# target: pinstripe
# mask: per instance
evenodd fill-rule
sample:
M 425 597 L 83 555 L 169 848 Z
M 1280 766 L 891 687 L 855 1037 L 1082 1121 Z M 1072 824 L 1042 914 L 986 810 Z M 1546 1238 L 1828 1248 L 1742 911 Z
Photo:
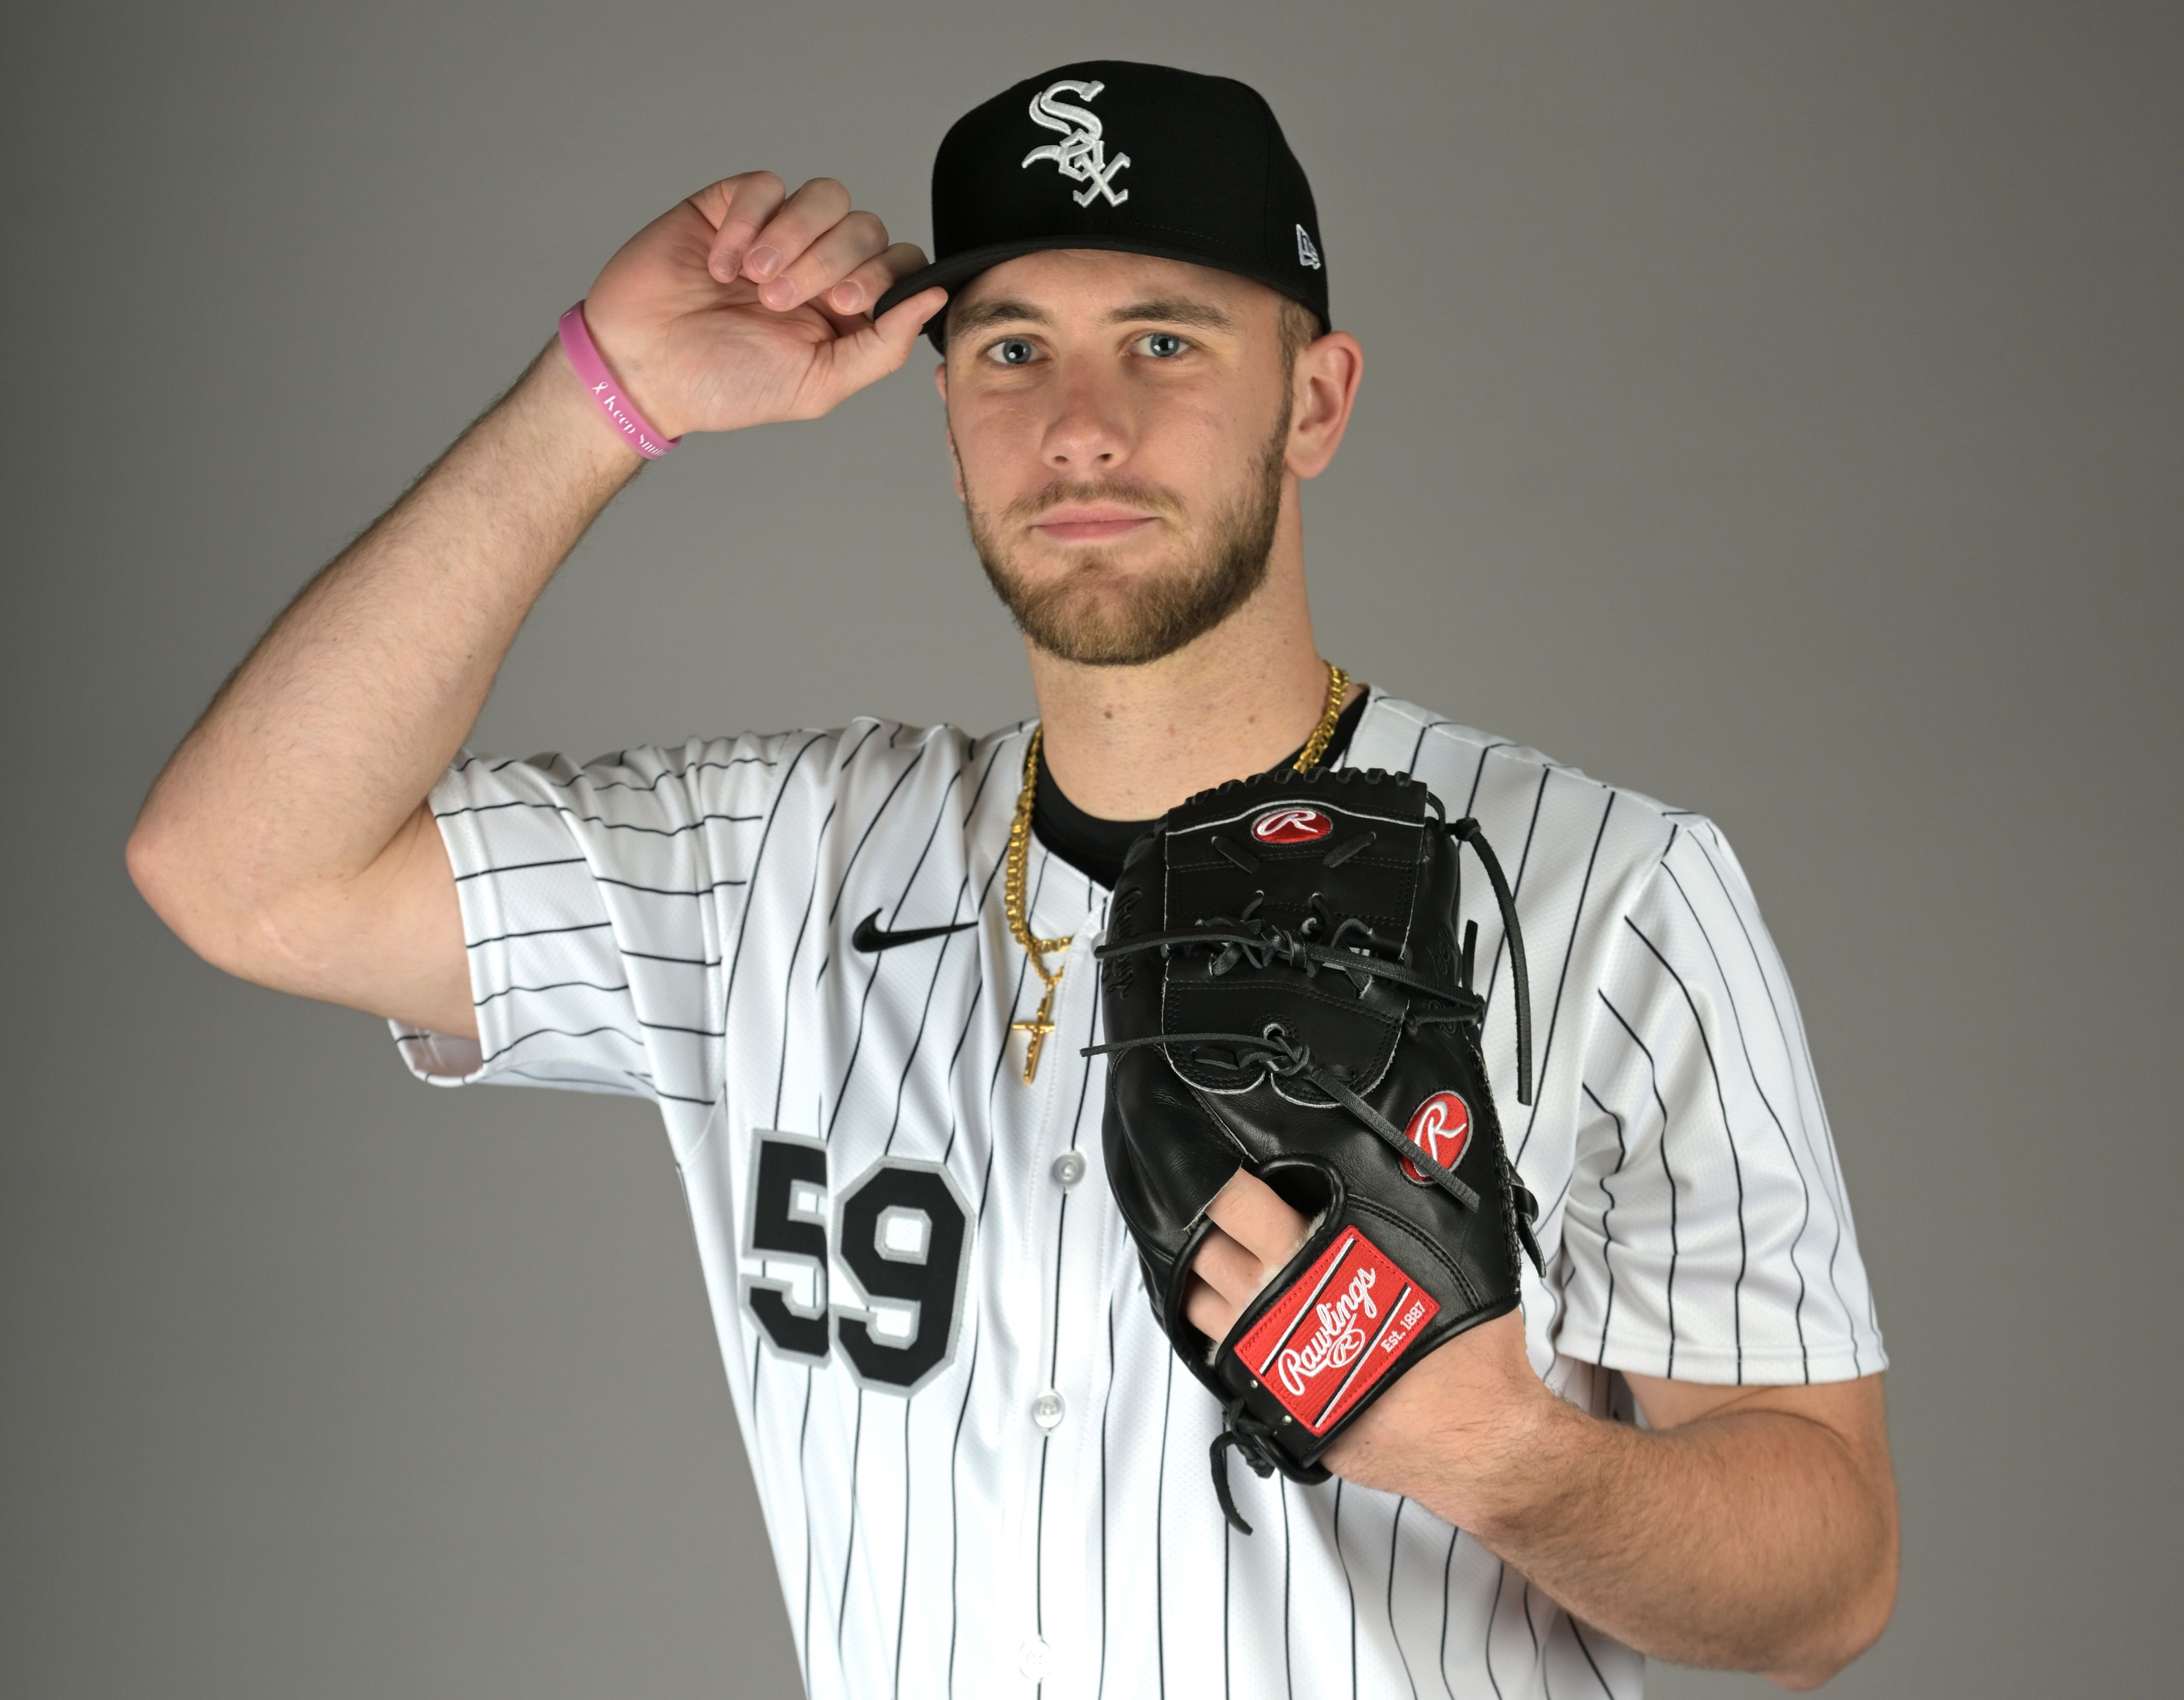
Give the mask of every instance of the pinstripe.
M 1294 1680 L 1295 1663 L 1291 1643 L 1292 1591 L 1291 1567 L 1294 1555 L 1291 1539 L 1289 1501 L 1289 1485 L 1286 1476 L 1277 1479 L 1278 1497 L 1281 1506 L 1284 1553 L 1283 1630 L 1284 1691 L 1290 1700 L 1294 1700 L 1295 1692 Z
M 911 1568 L 911 1501 L 914 1480 L 911 1441 L 912 1409 L 906 1406 L 905 1410 L 903 1458 L 904 1505 L 904 1534 L 894 1644 L 893 1693 L 900 1695 L 901 1663 L 906 1614 L 908 1586 Z
M 788 783 L 805 754 L 821 740 L 822 734 L 813 734 L 799 750 L 784 772 L 760 833 L 760 841 L 755 851 L 749 877 L 754 890 L 783 801 L 788 796 Z M 749 935 L 751 909 L 747 904 L 738 918 L 735 949 L 727 964 L 728 971 L 722 998 L 722 1025 L 726 1029 L 745 942 Z
M 866 825 L 850 854 L 845 861 L 827 918 L 830 928 L 837 919 L 843 897 L 858 861 L 876 828 L 902 787 L 922 761 L 930 745 L 921 745 L 917 756 L 899 774 Z M 822 981 L 833 956 L 831 943 L 817 973 Z
M 861 1385 L 854 1396 L 856 1414 L 848 1476 L 850 1484 L 848 1531 L 843 1564 L 843 1579 L 838 1610 L 836 1638 L 838 1652 L 841 1649 L 847 1624 L 847 1597 L 852 1576 L 858 1527 L 855 1512 L 859 1499 L 855 1491 L 861 1449 L 861 1439 L 867 1392 Z
M 1734 1123 L 1728 1114 L 1713 1046 L 1705 1032 L 1704 1024 L 1687 985 L 1655 943 L 1626 917 L 1624 924 L 1648 948 L 1675 984 L 1692 1016 L 1706 1056 L 1736 1182 L 1737 1218 L 1740 1254 L 1738 1275 L 1732 1290 L 1732 1314 L 1735 1322 L 1738 1385 L 1743 1381 L 1743 1353 L 1741 1295 L 1749 1261 L 1741 1160 L 1733 1135 Z M 1797 1321 L 1801 1347 L 1803 1351 L 1802 1316 Z
M 1410 1502 L 1407 1497 L 1399 1497 L 1390 1524 L 1388 1581 L 1385 1599 L 1385 1608 L 1390 1636 L 1401 1660 L 1403 1670 L 1413 1700 L 1417 1700 L 1417 1686 L 1407 1657 L 1403 1649 L 1395 1616 L 1394 1588 L 1397 1566 L 1397 1553 L 1402 1512 Z
M 1832 1142 L 1828 1140 L 1825 1157 L 1815 1147 L 1812 1129 L 1802 1101 L 1796 1102 L 1801 1136 L 1827 1196 L 1835 1233 L 1826 1268 L 1830 1286 L 1847 1321 L 1852 1314 L 1836 1279 L 1836 1260 L 1841 1248 L 1848 1212 L 1839 1168 L 1835 1166 Z M 1752 956 L 1755 975 L 1765 996 L 1786 1057 L 1797 1057 L 1803 1045 L 1801 1026 L 1796 1046 L 1791 1043 L 1791 1023 L 1785 1023 L 1758 946 L 1723 874 L 1703 839 L 1691 835 L 1700 858 L 1713 878 Z M 1848 1335 L 1855 1368 L 1862 1374 L 1857 1332 L 1853 1328 Z M 1807 1058 L 1807 1078 L 1810 1079 L 1810 1062 Z
M 517 930 L 465 941 L 466 950 L 474 950 L 484 945 L 529 938 L 604 929 L 612 926 L 611 921 L 603 920 L 598 922 Z
M 1676 1339 L 1674 1319 L 1674 1283 L 1680 1249 L 1678 1233 L 1677 1183 L 1668 1154 L 1669 1126 L 1668 1107 L 1660 1089 L 1658 1066 L 1652 1051 L 1639 1036 L 1635 1028 L 1602 991 L 1599 999 L 1647 1062 L 1651 1082 L 1651 1090 L 1662 1120 L 1659 1145 L 1663 1171 L 1669 1184 L 1669 1229 L 1671 1249 L 1669 1269 L 1664 1290 L 1669 1332 L 1666 1377 L 1673 1378 Z
M 1062 1281 L 1065 1262 L 1063 1254 L 1072 1193 L 1064 1190 L 1057 1206 L 1052 1260 L 1054 1273 L 1051 1334 L 1046 1383 L 1050 1388 L 1058 1385 L 1061 1350 L 1061 1319 L 1065 1313 Z M 1044 1632 L 1045 1568 L 1045 1531 L 1047 1462 L 1053 1441 L 1050 1432 L 1041 1442 L 1039 1474 L 1033 1544 L 1034 1570 L 1034 1599 L 1037 1622 Z M 1078 1106 L 1071 1119 L 1070 1151 L 1076 1151 L 1089 1093 L 1091 1070 L 1081 1071 Z M 1097 1043 L 1098 1001 L 1093 1000 L 1088 1008 L 1085 1044 Z
M 854 1034 L 835 1095 L 833 1111 L 827 1117 L 826 1134 L 831 1140 L 834 1125 L 847 1099 L 850 1079 L 862 1051 L 866 1015 L 874 989 L 888 957 L 886 952 L 871 954 L 867 976 L 859 1003 Z M 924 748 L 896 782 L 867 826 L 850 860 L 853 864 L 878 821 L 926 752 Z M 922 856 L 896 899 L 890 913 L 889 926 L 899 917 L 923 860 Z M 851 867 L 846 863 L 828 918 L 830 926 L 837 917 L 849 878 Z M 961 778 L 961 767 L 950 781 L 950 789 Z M 932 832 L 937 833 L 940 817 L 937 814 Z M 944 811 L 947 794 L 944 792 L 940 808 Z M 822 964 L 820 973 L 823 978 L 826 967 Z
M 706 824 L 752 822 L 764 818 L 760 814 L 707 813 L 685 824 L 671 828 L 660 828 L 643 824 L 609 821 L 601 816 L 582 814 L 563 804 L 524 799 L 515 799 L 499 803 L 469 805 L 449 811 L 432 811 L 435 821 L 443 821 L 512 808 L 526 808 L 554 811 L 578 824 L 598 825 L 608 830 L 634 832 L 658 837 L 672 837 L 702 829 Z
M 493 865 L 454 875 L 454 883 L 459 886 L 476 878 L 504 876 L 510 873 L 540 868 L 584 865 L 586 860 L 582 855 L 514 863 Z
M 1453 724 L 1453 722 L 1443 720 L 1437 720 L 1421 724 L 1407 771 L 1414 772 L 1423 750 L 1425 739 L 1428 734 L 1439 727 Z
M 1585 915 L 1585 907 L 1599 853 L 1618 795 L 1610 789 L 1596 831 L 1573 913 L 1568 940 L 1539 1062 L 1537 1078 L 1543 1086 L 1535 1095 L 1524 1133 L 1513 1160 L 1520 1165 L 1538 1119 L 1563 997 Z M 1554 1212 L 1551 1207 L 1540 1219 L 1549 1220 Z
M 1225 1524 L 1221 1531 L 1223 1560 L 1222 1580 L 1222 1692 L 1225 1699 L 1233 1694 L 1233 1664 L 1231 1652 L 1231 1614 L 1233 1601 L 1231 1551 L 1235 1531 Z
M 685 780 L 696 772 L 710 770 L 725 771 L 738 766 L 754 765 L 775 766 L 776 762 L 767 758 L 753 756 L 736 758 L 727 762 L 702 761 L 666 770 L 648 784 L 641 785 L 625 781 L 597 779 L 581 773 L 566 780 L 543 774 L 539 783 L 566 789 L 583 783 L 591 790 L 621 789 L 641 793 L 655 791 L 666 779 Z M 500 772 L 520 764 L 513 759 L 496 764 L 492 771 Z M 458 764 L 452 771 L 460 772 L 471 766 L 476 758 Z
M 1114 1305 L 1116 1295 L 1111 1289 L 1106 1310 L 1107 1373 L 1100 1413 L 1100 1672 L 1095 1697 L 1104 1697 L 1106 1675 L 1109 1619 L 1107 1589 L 1108 1518 L 1108 1420 L 1115 1379 Z
M 950 1693 L 953 1695 L 957 1640 L 960 1625 L 960 1609 L 958 1599 L 960 1546 L 960 1516 L 956 1491 L 963 1424 L 967 1414 L 977 1366 L 980 1339 L 974 1337 L 965 1374 L 962 1397 L 958 1412 L 950 1458 L 950 1625 L 947 1670 Z
M 1670 864 L 1662 865 L 1685 905 L 1721 979 L 1724 999 L 1730 1008 L 1741 1051 L 1755 1091 L 1780 1139 L 1792 1173 L 1797 1179 L 1802 1206 L 1799 1223 L 1788 1254 L 1791 1267 L 1797 1275 L 1798 1295 L 1793 1313 L 1804 1369 L 1804 1380 L 1811 1383 L 1809 1353 L 1805 1342 L 1803 1318 L 1806 1283 L 1796 1254 L 1811 1221 L 1811 1196 L 1788 1134 L 1766 1092 L 1752 1059 L 1734 990 L 1713 942 L 1690 897 Z
M 1555 770 L 1543 765 L 1518 866 L 1510 883 L 1513 896 L 1521 899 L 1548 782 Z M 1506 931 L 1497 931 L 1495 952 L 1485 994 L 1485 1000 L 1490 1006 L 1498 983 L 1499 969 L 1508 942 Z
M 1154 1521 L 1155 1586 L 1156 1668 L 1158 1692 L 1164 1697 L 1167 1692 L 1165 1587 L 1166 1499 L 1168 1425 L 1173 1406 L 1175 1364 L 1172 1355 L 1165 1363 L 1165 1385 L 1159 1453 L 1160 1464 Z
M 1607 1183 L 1620 1174 L 1628 1155 L 1622 1115 L 1602 1102 L 1589 1084 L 1581 1084 L 1581 1092 L 1613 1123 L 1618 1153 L 1615 1168 L 1602 1182 L 1602 1190 L 1609 1201 L 1602 1214 L 1602 1266 L 1607 1276 L 1607 1289 L 1598 1350 L 1602 1362 L 1606 1360 L 1607 1335 L 1612 1317 L 1614 1295 L 1614 1271 L 1611 1255 L 1614 1243 L 1609 1221 L 1615 1206 L 1614 1196 Z
M 1358 1700 L 1357 1630 L 1354 1577 L 1341 1541 L 1341 1519 L 1345 1480 L 1338 1475 L 1335 1480 L 1332 1543 L 1334 1555 L 1341 1567 L 1348 1610 L 1348 1627 L 1351 1697 Z
M 502 997 L 517 994 L 532 995 L 560 989 L 582 989 L 610 993 L 628 991 L 629 985 L 627 980 L 610 984 L 603 984 L 582 979 L 549 982 L 542 985 L 512 985 L 485 995 L 474 1000 L 474 1007 L 481 1007 Z
M 1482 1650 L 1485 1666 L 1489 1682 L 1498 1700 L 1502 1700 L 1502 1691 L 1495 1670 L 1493 1660 L 1494 1630 L 1500 1619 L 1502 1600 L 1508 1574 L 1506 1563 L 1497 1561 L 1496 1583 L 1488 1613 Z
M 483 1056 L 482 1064 L 488 1065 L 529 1040 L 547 1036 L 580 1039 L 610 1033 L 642 1050 L 644 1045 L 641 1035 L 628 1033 L 613 1023 L 603 1023 L 582 1029 L 543 1028 L 530 1030 Z
M 805 1471 L 800 1467 L 799 1476 L 804 1488 L 801 1496 L 805 1516 L 805 1543 L 804 1590 L 801 1614 L 801 1628 L 798 1638 L 799 1661 L 804 1666 L 807 1689 L 810 1682 L 810 1618 L 814 1552 L 809 1485 Z M 799 1458 L 800 1466 L 806 1456 L 812 1386 L 816 1372 L 806 1364 L 804 1394 L 804 1407 L 799 1431 Z
M 1441 1613 L 1437 1663 L 1443 1682 L 1446 1700 L 1455 1700 L 1453 1690 L 1450 1683 L 1447 1667 L 1447 1642 L 1450 1613 L 1451 1580 L 1456 1548 L 1462 1531 L 1451 1526 L 1445 1559 L 1440 1592 Z
M 1570 1619 L 1573 1638 L 1578 1646 L 1602 1691 L 1611 1700 L 1615 1700 L 1613 1691 L 1608 1683 L 1584 1636 L 1582 1626 L 1573 1616 Z
M 818 881 L 819 858 L 815 853 L 811 880 L 784 967 L 781 1007 L 783 1014 L 780 1051 L 776 1070 L 776 1090 L 770 1125 L 778 1127 L 786 1082 L 793 1011 L 796 1006 L 789 993 L 808 929 Z M 815 836 L 815 844 L 822 844 L 838 804 L 831 802 Z
M 1490 742 L 1481 747 L 1467 799 L 1463 813 L 1466 817 L 1474 813 L 1478 790 L 1483 777 L 1486 757 L 1496 750 L 1512 747 L 1504 743 Z

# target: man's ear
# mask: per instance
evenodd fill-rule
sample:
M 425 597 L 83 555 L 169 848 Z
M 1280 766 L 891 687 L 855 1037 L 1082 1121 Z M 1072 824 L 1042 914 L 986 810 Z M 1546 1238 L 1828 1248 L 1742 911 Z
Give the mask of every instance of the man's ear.
M 1292 377 L 1292 416 L 1285 462 L 1288 470 L 1301 480 L 1315 477 L 1331 463 L 1350 421 L 1362 375 L 1362 349 L 1357 339 L 1347 332 L 1334 332 L 1319 337 L 1298 353 Z
M 948 399 L 947 365 L 944 359 L 934 369 L 934 382 L 944 408 L 944 432 L 949 450 L 954 489 L 960 502 L 966 499 L 960 454 L 946 414 Z

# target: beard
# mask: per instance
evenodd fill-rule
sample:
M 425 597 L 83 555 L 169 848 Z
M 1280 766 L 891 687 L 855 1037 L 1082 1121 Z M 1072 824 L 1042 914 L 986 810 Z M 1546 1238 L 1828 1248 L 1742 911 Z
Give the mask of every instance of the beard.
M 1118 566 L 1110 554 L 1095 548 L 1075 551 L 1062 577 L 1034 584 L 1012 556 L 999 527 L 967 493 L 965 506 L 972 541 L 989 582 L 1020 629 L 1039 649 L 1063 660 L 1093 666 L 1139 666 L 1173 654 L 1218 625 L 1256 593 L 1265 579 L 1279 519 L 1290 423 L 1285 409 L 1275 431 L 1252 462 L 1240 488 L 1215 511 L 1199 535 L 1186 534 L 1184 560 L 1134 574 Z M 1112 481 L 1073 481 L 1056 483 L 1010 504 L 1000 517 L 1012 534 L 1039 515 L 1065 503 L 1123 502 L 1179 521 L 1188 514 L 1184 503 L 1171 491 Z

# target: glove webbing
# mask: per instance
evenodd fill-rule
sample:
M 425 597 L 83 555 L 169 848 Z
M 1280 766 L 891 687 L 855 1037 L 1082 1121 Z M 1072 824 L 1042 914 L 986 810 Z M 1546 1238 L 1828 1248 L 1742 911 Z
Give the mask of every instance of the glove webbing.
M 1471 1019 L 1484 1008 L 1475 993 L 1442 986 L 1403 965 L 1314 942 L 1278 928 L 1256 928 L 1250 932 L 1201 926 L 1197 929 L 1102 944 L 1094 954 L 1100 960 L 1158 948 L 1165 953 L 1176 945 L 1217 945 L 1237 950 L 1262 970 L 1277 958 L 1312 973 L 1321 965 L 1337 967 L 1357 981 L 1381 977 L 1458 1006 L 1454 1012 L 1413 1017 L 1413 1024 Z M 1518 1074 L 1518 1101 L 1525 1106 L 1533 1104 L 1533 1052 L 1528 960 L 1513 895 L 1498 860 L 1474 817 L 1466 817 L 1445 827 L 1451 838 L 1471 847 L 1486 872 L 1502 921 L 1512 961 Z M 1336 847 L 1325 860 L 1334 861 L 1347 848 L 1367 842 L 1361 838 Z M 1093 1047 L 1083 1052 L 1088 1056 L 1112 1047 Z
M 1286 1079 L 1301 1077 L 1334 1098 L 1401 1157 L 1412 1163 L 1468 1210 L 1479 1210 L 1481 1201 L 1477 1192 L 1418 1145 L 1343 1081 L 1336 1071 L 1313 1062 L 1308 1045 L 1292 1045 L 1278 1023 L 1261 1035 L 1217 1032 L 1156 1034 L 1082 1048 L 1085 1056 L 1177 1043 L 1223 1043 L 1255 1054 L 1248 1063 L 1240 1059 L 1238 1068 L 1262 1066 Z

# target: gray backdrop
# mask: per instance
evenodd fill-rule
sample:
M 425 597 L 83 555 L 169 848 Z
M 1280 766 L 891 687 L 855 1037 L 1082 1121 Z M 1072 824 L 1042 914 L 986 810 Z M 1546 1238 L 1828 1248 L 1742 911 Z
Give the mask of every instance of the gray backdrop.
M 517 372 L 617 242 L 681 193 L 736 168 L 833 175 L 920 240 L 930 151 L 956 112 L 1047 64 L 1111 53 L 1242 75 L 1271 97 L 1318 189 L 1337 315 L 1368 350 L 1357 424 L 1306 508 L 1324 650 L 1366 677 L 1725 823 L 1800 987 L 1886 1327 L 1908 1559 L 1896 1625 L 1837 1686 L 1847 1695 L 2153 1693 L 2174 1683 L 2178 1115 L 2162 1057 L 2176 1030 L 2180 542 L 2184 540 L 2184 51 L 2175 6 L 1548 7 L 935 3 L 310 5 L 47 6 L 13 20 L 6 85 L 5 722 L 10 733 L 0 1273 L 0 1690 L 42 1696 L 791 1695 L 796 1675 L 665 1142 L 641 1108 L 540 1092 L 437 1093 L 409 1084 L 376 1023 L 224 980 L 170 939 L 127 887 L 120 850 L 140 794 L 212 689 L 281 603 Z M 825 421 L 693 444 L 618 504 L 541 605 L 484 716 L 480 747 L 519 755 L 882 714 L 989 727 L 1028 705 L 1020 654 L 962 543 L 925 360 Z M 1660 1673 L 1659 1695 L 1758 1693 L 1758 1680 Z

